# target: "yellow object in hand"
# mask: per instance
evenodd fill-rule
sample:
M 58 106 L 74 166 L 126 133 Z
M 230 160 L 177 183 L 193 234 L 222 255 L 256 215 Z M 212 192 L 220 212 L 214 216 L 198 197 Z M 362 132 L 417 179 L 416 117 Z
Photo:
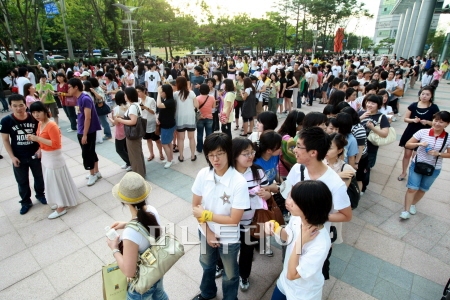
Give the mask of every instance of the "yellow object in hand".
M 282 228 L 278 222 L 274 220 L 270 220 L 270 223 L 271 221 L 274 225 L 274 232 L 275 234 L 279 234 L 279 232 L 280 232 Z
M 208 221 L 212 221 L 213 215 L 213 213 L 211 211 L 205 210 L 202 213 L 201 219 L 202 219 L 205 221 L 203 222 Z

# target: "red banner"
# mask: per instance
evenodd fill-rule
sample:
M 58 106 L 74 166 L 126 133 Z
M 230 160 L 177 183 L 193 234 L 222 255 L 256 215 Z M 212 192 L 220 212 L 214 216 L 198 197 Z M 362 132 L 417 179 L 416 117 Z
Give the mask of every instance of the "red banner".
M 344 28 L 338 28 L 336 32 L 336 35 L 334 41 L 334 52 L 340 53 L 341 51 L 342 53 L 343 48 L 344 32 Z

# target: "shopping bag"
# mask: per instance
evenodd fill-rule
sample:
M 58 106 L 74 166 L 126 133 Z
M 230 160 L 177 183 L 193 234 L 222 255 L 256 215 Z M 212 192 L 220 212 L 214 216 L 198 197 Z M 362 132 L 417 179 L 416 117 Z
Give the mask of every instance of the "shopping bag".
M 125 300 L 127 293 L 127 279 L 126 277 L 119 268 L 117 262 L 102 267 L 103 294 L 103 300 Z

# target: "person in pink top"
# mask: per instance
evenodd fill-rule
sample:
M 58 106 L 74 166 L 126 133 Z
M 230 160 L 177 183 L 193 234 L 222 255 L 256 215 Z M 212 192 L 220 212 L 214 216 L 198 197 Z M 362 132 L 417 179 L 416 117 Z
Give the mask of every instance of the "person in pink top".
M 202 153 L 203 149 L 203 140 L 204 136 L 203 135 L 205 130 L 206 134 L 205 138 L 213 132 L 213 118 L 212 111 L 216 106 L 216 99 L 209 95 L 210 89 L 208 84 L 201 84 L 199 90 L 200 94 L 197 98 L 201 115 L 196 125 L 197 127 L 197 144 L 196 148 L 199 153 Z
M 25 84 L 23 89 L 24 91 L 24 95 L 26 100 L 26 104 L 29 109 L 31 105 L 31 104 L 37 101 L 41 101 L 40 100 L 37 96 L 36 90 L 35 86 L 32 85 L 34 84 L 28 83 L 26 84 Z
M 433 76 L 433 80 L 437 80 L 440 81 L 444 74 L 444 71 L 440 70 L 439 66 L 437 64 L 434 68 L 435 72 L 434 70 Z

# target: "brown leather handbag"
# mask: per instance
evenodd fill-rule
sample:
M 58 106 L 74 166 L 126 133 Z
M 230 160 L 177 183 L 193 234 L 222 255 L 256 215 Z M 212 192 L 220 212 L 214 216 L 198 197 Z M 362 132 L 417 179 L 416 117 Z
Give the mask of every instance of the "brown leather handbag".
M 251 226 L 250 232 L 251 236 L 258 239 L 264 236 L 264 223 L 273 220 L 277 221 L 281 225 L 285 225 L 284 219 L 281 211 L 274 200 L 272 195 L 272 197 L 266 201 L 268 206 L 268 210 L 260 209 L 256 210 L 252 221 Z

